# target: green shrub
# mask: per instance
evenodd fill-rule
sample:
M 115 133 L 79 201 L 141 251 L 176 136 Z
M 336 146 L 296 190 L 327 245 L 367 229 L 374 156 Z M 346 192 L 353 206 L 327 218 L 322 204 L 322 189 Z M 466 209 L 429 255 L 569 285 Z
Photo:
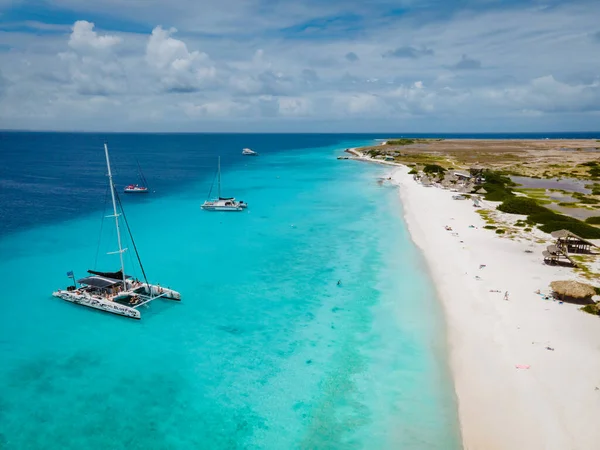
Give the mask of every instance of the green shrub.
M 600 167 L 596 166 L 594 166 L 590 168 L 589 171 L 590 176 L 595 177 L 599 177 L 600 175 Z
M 447 170 L 442 167 L 436 164 L 427 164 L 422 171 L 429 174 L 434 173 L 443 173 Z
M 600 229 L 594 227 L 575 218 L 560 214 L 541 206 L 533 199 L 522 197 L 513 197 L 504 201 L 497 209 L 501 211 L 513 214 L 522 214 L 528 216 L 525 223 L 531 225 L 538 224 L 539 229 L 547 233 L 563 229 L 568 230 L 584 238 L 593 239 L 600 239 Z M 515 225 L 519 226 L 524 221 L 518 221 Z
M 509 177 L 502 174 L 502 173 L 490 170 L 484 170 L 483 175 L 485 177 L 486 183 L 495 184 L 497 185 L 516 186 L 516 184 Z
M 484 183 L 483 187 L 487 192 L 484 197 L 487 201 L 503 201 L 513 196 L 512 190 L 511 190 L 502 186 L 490 185 Z
M 549 222 L 559 222 L 580 223 L 580 220 L 565 215 L 559 214 L 553 211 L 543 208 L 546 210 L 541 212 L 529 215 L 528 220 L 534 223 L 543 224 Z
M 588 161 L 590 162 L 586 162 L 579 164 L 579 166 L 594 167 L 598 165 L 598 162 L 596 161 Z
M 411 139 L 401 138 L 403 139 L 398 139 L 390 140 L 386 142 L 386 145 L 397 146 L 409 145 L 415 143 L 415 139 Z
M 593 217 L 588 217 L 585 221 L 586 223 L 591 224 L 600 224 L 600 216 L 591 216 Z
M 416 174 L 419 172 L 414 168 L 410 170 L 409 173 L 410 174 Z
M 496 229 L 495 233 L 498 234 L 504 234 L 505 232 L 505 230 L 503 229 Z
M 496 208 L 499 210 L 507 213 L 514 214 L 530 215 L 535 213 L 539 213 L 549 211 L 545 208 L 539 205 L 534 199 L 523 197 L 512 197 L 507 199 L 500 205 Z
M 587 204 L 596 204 L 600 203 L 600 201 L 596 199 L 584 197 L 579 199 L 580 203 Z
M 532 230 L 532 228 L 528 227 L 523 230 L 526 232 L 531 232 Z
M 550 233 L 554 231 L 565 229 L 583 238 L 590 239 L 600 239 L 600 229 L 599 229 L 580 221 L 570 222 L 558 221 L 550 221 L 543 224 L 538 228 L 546 233 Z
M 493 201 L 503 201 L 508 198 L 514 196 L 514 194 L 510 188 L 510 186 L 515 186 L 515 183 L 508 177 L 500 173 L 489 170 L 486 170 L 482 173 L 486 180 L 483 186 L 487 193 L 484 197 L 486 200 Z
M 596 304 L 590 304 L 586 305 L 581 308 L 580 309 L 585 312 L 591 314 L 596 315 L 600 314 L 598 307 Z
M 491 229 L 489 230 L 496 229 L 497 229 L 497 227 L 492 225 L 486 225 L 482 228 L 487 229 Z

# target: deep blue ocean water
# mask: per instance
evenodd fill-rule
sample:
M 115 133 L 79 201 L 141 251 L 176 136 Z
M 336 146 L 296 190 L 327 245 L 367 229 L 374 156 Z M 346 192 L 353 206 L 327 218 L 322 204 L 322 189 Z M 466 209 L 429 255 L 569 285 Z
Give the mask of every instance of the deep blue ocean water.
M 356 135 L 281 135 L 0 133 L 0 268 L 6 289 L 0 300 L 0 449 L 385 449 L 456 449 L 460 442 L 452 384 L 445 362 L 444 325 L 424 263 L 405 229 L 396 190 L 377 181 L 388 169 L 334 158 L 344 149 L 382 136 Z M 118 257 L 105 254 L 116 247 L 113 223 L 103 219 L 107 191 L 102 143 L 107 138 L 118 187 L 136 181 L 137 158 L 153 192 L 146 196 L 121 196 L 150 281 L 173 287 L 182 293 L 182 303 L 157 301 L 143 311 L 139 322 L 87 309 L 51 297 L 52 290 L 68 285 L 67 270 L 83 277 L 86 269 L 118 270 Z M 212 213 L 199 210 L 214 179 L 217 155 L 222 156 L 223 195 L 233 195 L 250 203 L 243 213 Z M 128 272 L 141 277 L 129 251 L 125 263 Z M 261 152 L 258 158 L 240 156 L 243 146 Z

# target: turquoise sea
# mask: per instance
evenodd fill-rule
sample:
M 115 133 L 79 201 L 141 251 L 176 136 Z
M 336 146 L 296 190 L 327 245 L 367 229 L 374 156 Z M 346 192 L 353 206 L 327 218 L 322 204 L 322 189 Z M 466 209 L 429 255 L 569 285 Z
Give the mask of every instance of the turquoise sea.
M 0 266 L 5 291 L 0 298 L 0 449 L 459 449 L 460 439 L 453 388 L 446 362 L 443 319 L 424 262 L 407 234 L 396 189 L 377 180 L 389 170 L 378 166 L 335 160 L 344 148 L 372 141 L 370 136 L 234 135 L 91 135 L 4 133 L 2 139 Z M 104 254 L 116 248 L 112 221 L 103 220 L 106 191 L 101 141 L 107 137 L 119 186 L 134 180 L 137 157 L 154 192 L 142 198 L 121 196 L 149 280 L 181 291 L 182 303 L 158 301 L 143 309 L 141 322 L 83 308 L 51 297 L 52 290 L 68 285 L 67 270 L 83 277 L 87 269 L 118 270 L 118 256 Z M 219 153 L 223 163 L 223 193 L 248 201 L 249 210 L 239 213 L 213 213 L 199 210 L 212 182 Z M 128 251 L 125 268 L 133 275 L 142 276 Z M 241 157 L 241 148 L 248 146 L 262 153 L 259 157 Z

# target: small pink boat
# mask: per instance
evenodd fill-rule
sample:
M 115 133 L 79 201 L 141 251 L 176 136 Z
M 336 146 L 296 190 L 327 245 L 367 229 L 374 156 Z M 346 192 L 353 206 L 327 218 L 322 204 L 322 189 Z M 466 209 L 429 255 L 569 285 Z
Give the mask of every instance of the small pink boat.
M 127 193 L 148 193 L 149 191 L 147 187 L 136 185 L 138 184 L 130 184 L 124 188 L 124 192 Z
M 146 180 L 141 170 L 141 168 L 138 161 L 136 161 L 138 166 L 138 175 L 140 180 L 143 184 L 141 185 L 137 184 L 133 184 L 127 185 L 124 189 L 124 193 L 148 193 L 149 191 Z

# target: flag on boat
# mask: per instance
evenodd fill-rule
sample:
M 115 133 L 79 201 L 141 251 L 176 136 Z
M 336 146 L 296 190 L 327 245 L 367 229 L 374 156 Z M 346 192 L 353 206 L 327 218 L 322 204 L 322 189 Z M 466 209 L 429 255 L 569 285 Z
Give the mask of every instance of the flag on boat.
M 73 277 L 74 275 L 73 271 L 68 271 L 67 273 L 67 277 Z

